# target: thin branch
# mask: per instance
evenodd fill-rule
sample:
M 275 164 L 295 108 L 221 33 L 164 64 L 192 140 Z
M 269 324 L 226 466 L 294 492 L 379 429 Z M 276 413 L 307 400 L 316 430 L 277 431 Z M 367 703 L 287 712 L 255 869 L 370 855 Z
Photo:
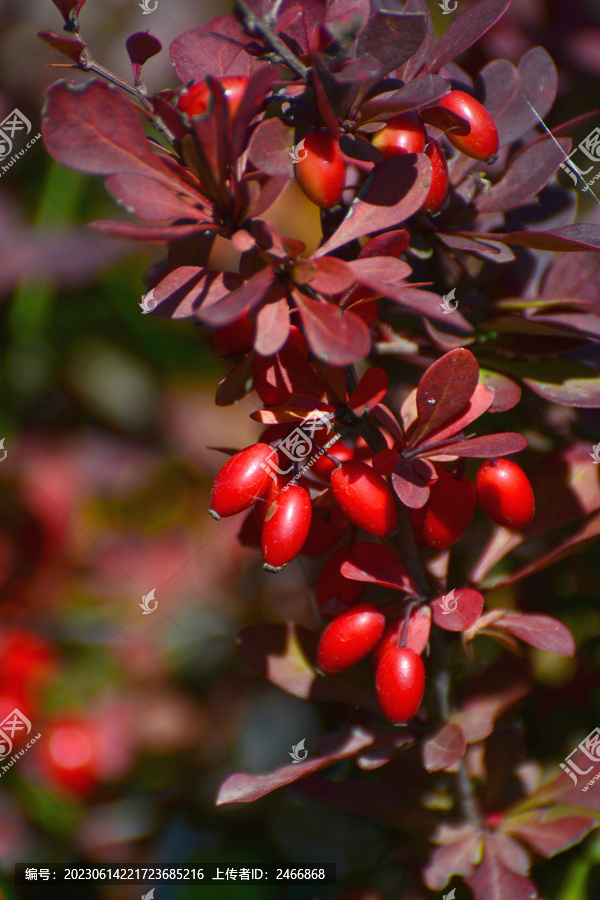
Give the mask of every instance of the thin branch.
M 244 0 L 235 0 L 235 2 L 243 14 L 246 27 L 251 32 L 256 32 L 260 33 L 271 48 L 290 69 L 302 79 L 306 79 L 308 75 L 309 70 L 289 49 L 274 32 L 270 23 L 257 16 Z

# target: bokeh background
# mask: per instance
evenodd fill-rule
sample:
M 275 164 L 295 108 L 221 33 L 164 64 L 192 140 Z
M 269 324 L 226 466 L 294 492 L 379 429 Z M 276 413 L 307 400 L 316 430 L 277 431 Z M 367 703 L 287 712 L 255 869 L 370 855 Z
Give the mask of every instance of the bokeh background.
M 399 896 L 403 869 L 396 836 L 381 825 L 311 805 L 282 790 L 252 805 L 215 809 L 218 785 L 234 770 L 258 772 L 286 764 L 291 747 L 303 738 L 308 748 L 323 730 L 321 709 L 271 687 L 244 659 L 234 643 L 237 629 L 254 622 L 295 620 L 317 629 L 309 585 L 321 562 L 297 561 L 276 577 L 263 573 L 257 553 L 237 545 L 238 519 L 215 523 L 207 514 L 209 489 L 223 457 L 210 447 L 246 446 L 259 432 L 247 415 L 257 406 L 252 397 L 234 407 L 216 408 L 213 393 L 229 366 L 215 354 L 203 329 L 141 314 L 145 270 L 161 257 L 161 249 L 104 238 L 85 227 L 91 219 L 121 217 L 99 180 L 63 169 L 47 156 L 41 139 L 0 178 L 0 327 L 2 336 L 0 430 L 6 456 L 0 463 L 0 718 L 18 706 L 41 739 L 0 779 L 0 898 L 51 896 L 42 885 L 16 889 L 11 883 L 14 862 L 185 866 L 337 863 L 339 885 L 317 893 L 320 900 L 373 884 L 373 898 Z M 600 722 L 599 561 L 593 546 L 490 602 L 559 615 L 582 642 L 575 662 L 528 650 L 537 685 L 523 712 L 530 752 L 556 774 L 557 763 Z M 600 83 L 600 6 L 596 0 L 516 0 L 507 16 L 463 61 L 472 73 L 496 55 L 515 61 L 530 47 L 542 43 L 552 54 L 560 70 L 559 96 L 549 126 L 596 108 Z M 159 0 L 156 12 L 144 16 L 136 0 L 88 0 L 81 16 L 83 34 L 98 61 L 127 79 L 131 76 L 124 40 L 135 31 L 148 29 L 163 42 L 163 52 L 144 68 L 150 92 L 178 85 L 168 57 L 169 42 L 182 32 L 228 10 L 228 5 L 204 0 Z M 39 132 L 45 88 L 59 78 L 86 78 L 80 73 L 47 66 L 63 60 L 34 36 L 41 29 L 61 30 L 61 17 L 50 0 L 0 0 L 0 119 L 17 107 Z M 554 900 L 580 900 L 600 896 L 600 846 L 593 835 L 583 844 L 536 869 L 541 895 Z M 223 887 L 156 887 L 156 898 L 315 898 L 310 889 L 230 885 Z M 292 186 L 273 216 L 290 233 L 314 242 L 319 220 Z M 87 884 L 72 896 L 140 898 L 143 888 Z M 139 603 L 152 590 L 159 605 L 145 616 Z M 430 5 L 440 32 L 448 25 L 436 2 Z M 589 193 L 578 218 L 582 221 L 593 212 Z M 574 137 L 580 141 L 592 126 L 582 125 Z

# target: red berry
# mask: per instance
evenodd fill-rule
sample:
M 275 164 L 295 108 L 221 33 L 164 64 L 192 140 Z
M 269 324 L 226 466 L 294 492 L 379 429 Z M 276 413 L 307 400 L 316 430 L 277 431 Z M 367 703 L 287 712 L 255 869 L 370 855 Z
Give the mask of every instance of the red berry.
M 345 578 L 341 573 L 343 563 L 352 559 L 351 547 L 345 546 L 335 551 L 327 562 L 321 574 L 317 588 L 317 602 L 321 615 L 325 618 L 331 618 L 339 613 L 352 606 L 360 599 L 366 587 L 366 583 Z
M 532 487 L 524 471 L 515 463 L 504 458 L 493 461 L 487 461 L 480 469 L 476 478 L 476 484 L 479 501 L 485 513 L 493 522 L 506 528 L 521 529 L 529 525 L 533 518 L 535 510 L 535 501 Z
M 214 347 L 218 354 L 226 357 L 239 355 L 248 352 L 252 348 L 254 336 L 254 323 L 250 322 L 245 314 L 243 317 L 231 324 L 215 330 L 214 335 Z
M 432 178 L 430 188 L 426 199 L 422 208 L 423 212 L 433 213 L 437 212 L 442 206 L 447 196 L 449 183 L 447 163 L 442 149 L 437 141 L 432 139 L 430 140 L 425 149 L 425 154 L 430 160 L 432 167 Z
M 461 537 L 469 526 L 475 510 L 477 495 L 473 483 L 466 477 L 457 478 L 447 470 L 441 470 L 437 481 L 432 486 L 429 500 L 422 509 L 410 511 L 416 538 L 431 548 L 439 550 L 447 549 Z
M 352 447 L 343 440 L 339 440 L 327 450 L 327 454 L 337 460 L 337 463 L 333 461 L 324 455 L 316 458 L 307 472 L 325 481 L 329 481 L 332 472 L 342 463 L 352 459 L 354 455 L 354 451 Z M 319 449 L 333 437 L 332 433 L 330 432 L 322 436 L 321 440 L 315 435 L 315 442 Z
M 340 509 L 336 506 L 313 508 L 309 533 L 301 551 L 304 556 L 316 557 L 332 551 L 343 535 L 347 526 L 347 521 Z
M 331 490 L 336 501 L 346 516 L 354 524 L 377 537 L 386 537 L 396 526 L 396 510 L 394 496 L 386 481 L 367 464 L 359 460 L 350 460 L 334 471 L 331 477 Z
M 385 158 L 411 153 L 420 153 L 424 150 L 426 135 L 424 126 L 421 118 L 416 112 L 407 112 L 393 117 L 388 121 L 384 128 L 374 134 L 372 142 L 381 152 Z
M 206 81 L 200 81 L 193 84 L 179 95 L 177 103 L 179 109 L 191 116 L 203 115 L 208 107 L 211 93 Z M 228 102 L 231 118 L 235 116 L 239 108 L 244 92 L 249 81 L 248 77 L 236 76 L 227 76 L 214 80 L 220 83 Z
M 425 669 L 421 658 L 412 648 L 393 646 L 383 656 L 377 667 L 376 678 L 376 690 L 379 703 L 386 717 L 395 724 L 406 724 L 413 718 L 421 705 L 425 684 Z
M 427 613 L 418 611 L 410 617 L 405 642 L 405 646 L 420 655 L 426 647 L 429 638 L 431 618 Z M 374 662 L 377 667 L 387 650 L 398 645 L 400 632 L 403 628 L 403 619 L 388 623 L 380 640 L 373 652 Z
M 99 747 L 98 736 L 95 727 L 89 722 L 75 718 L 65 718 L 51 724 L 40 745 L 40 764 L 44 776 L 56 785 L 74 794 L 85 796 L 97 782 L 97 767 Z
M 298 151 L 298 156 L 302 158 L 295 165 L 295 175 L 301 189 L 310 200 L 321 208 L 328 209 L 339 202 L 344 188 L 345 178 L 345 166 L 338 142 L 326 132 L 309 132 L 303 140 L 303 146 Z
M 385 616 L 370 604 L 360 604 L 339 615 L 327 626 L 320 639 L 317 655 L 317 664 L 320 670 L 326 674 L 334 674 L 345 670 L 360 661 L 375 647 L 381 636 L 385 623 Z
M 451 144 L 464 154 L 474 159 L 484 161 L 489 159 L 497 154 L 499 141 L 497 129 L 493 118 L 484 106 L 472 96 L 460 90 L 455 90 L 445 95 L 438 101 L 439 105 L 455 113 L 468 121 L 470 128 L 469 134 L 461 135 L 449 131 L 445 134 Z
M 266 444 L 256 443 L 240 451 L 230 458 L 220 470 L 214 482 L 210 497 L 210 514 L 216 519 L 234 515 L 248 508 L 265 493 L 272 481 L 269 461 L 275 459 L 272 448 Z
M 267 511 L 262 531 L 261 546 L 265 567 L 271 570 L 278 570 L 293 560 L 301 550 L 309 532 L 311 520 L 311 503 L 309 493 L 300 485 L 294 485 L 288 489 L 280 491 L 272 505 Z

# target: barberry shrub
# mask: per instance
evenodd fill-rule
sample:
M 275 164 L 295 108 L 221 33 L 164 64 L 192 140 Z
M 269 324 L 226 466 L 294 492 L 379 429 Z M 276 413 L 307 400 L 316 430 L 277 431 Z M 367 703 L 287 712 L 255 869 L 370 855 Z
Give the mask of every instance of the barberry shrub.
M 255 0 L 175 38 L 169 52 L 180 86 L 150 96 L 141 79 L 142 67 L 162 46 L 147 32 L 126 40 L 134 74 L 131 85 L 97 65 L 83 39 L 78 18 L 85 0 L 53 0 L 65 19 L 66 37 L 47 31 L 39 36 L 92 78 L 55 84 L 48 92 L 43 130 L 47 151 L 65 166 L 105 177 L 108 192 L 140 221 L 92 222 L 103 233 L 167 245 L 167 255 L 147 273 L 153 316 L 190 319 L 216 331 L 215 345 L 232 363 L 217 391 L 217 405 L 232 404 L 254 389 L 261 407 L 251 417 L 266 427 L 256 445 L 224 465 L 213 492 L 213 511 L 223 516 L 245 511 L 240 540 L 262 553 L 270 579 L 304 551 L 314 580 L 316 629 L 257 623 L 240 631 L 239 646 L 275 685 L 295 696 L 324 702 L 325 721 L 347 723 L 320 743 L 306 760 L 264 775 L 233 774 L 222 784 L 217 803 L 250 802 L 286 785 L 307 800 L 385 822 L 396 830 L 405 869 L 395 897 L 418 897 L 447 888 L 457 875 L 478 900 L 519 900 L 538 896 L 530 867 L 580 842 L 598 823 L 599 792 L 582 792 L 576 775 L 556 766 L 545 775 L 525 751 L 515 714 L 532 684 L 506 662 L 525 645 L 568 657 L 576 652 L 570 629 L 531 599 L 530 611 L 485 605 L 491 590 L 516 586 L 600 533 L 600 488 L 580 412 L 600 407 L 599 359 L 591 351 L 600 333 L 596 291 L 600 226 L 577 222 L 573 197 L 554 177 L 571 146 L 568 122 L 549 134 L 543 124 L 558 91 L 556 67 L 542 46 L 528 51 L 516 64 L 499 58 L 470 74 L 455 61 L 500 19 L 510 0 L 481 0 L 455 16 L 438 40 L 425 0 L 409 0 L 400 11 L 372 8 L 367 0 L 276 3 Z M 290 229 L 275 229 L 268 211 L 294 180 L 319 210 L 322 238 L 311 253 Z M 217 237 L 237 255 L 238 265 L 218 268 Z M 325 771 L 343 759 L 356 766 L 330 780 Z

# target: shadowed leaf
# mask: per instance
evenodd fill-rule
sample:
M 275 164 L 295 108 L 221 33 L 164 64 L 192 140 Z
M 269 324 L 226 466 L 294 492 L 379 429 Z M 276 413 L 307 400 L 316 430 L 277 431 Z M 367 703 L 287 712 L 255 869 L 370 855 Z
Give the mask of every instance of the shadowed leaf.
M 471 627 L 479 618 L 482 612 L 484 604 L 484 597 L 478 592 L 469 588 L 458 588 L 436 598 L 431 605 L 433 620 L 437 626 L 448 631 L 461 632 Z
M 412 439 L 412 446 L 417 445 L 426 435 L 437 430 L 464 411 L 474 393 L 478 383 L 479 371 L 477 360 L 468 349 L 458 348 L 447 353 L 429 367 L 422 376 L 417 389 L 416 400 L 418 419 Z
M 457 724 L 447 723 L 434 735 L 425 740 L 422 746 L 422 758 L 424 767 L 430 772 L 447 770 L 456 764 L 464 756 L 466 749 L 466 742 L 461 729 Z
M 510 5 L 510 0 L 482 0 L 458 15 L 436 45 L 427 66 L 427 71 L 436 71 L 473 45 L 488 31 L 503 14 Z
M 322 360 L 333 366 L 347 366 L 368 354 L 371 342 L 369 331 L 364 321 L 351 311 L 344 311 L 339 307 L 330 303 L 317 301 L 295 291 L 294 295 L 304 329 L 307 341 L 312 351 Z
M 507 612 L 493 624 L 495 628 L 501 628 L 523 641 L 539 649 L 565 656 L 573 656 L 575 652 L 575 643 L 572 634 L 565 625 L 552 617 L 534 614 L 520 614 Z

